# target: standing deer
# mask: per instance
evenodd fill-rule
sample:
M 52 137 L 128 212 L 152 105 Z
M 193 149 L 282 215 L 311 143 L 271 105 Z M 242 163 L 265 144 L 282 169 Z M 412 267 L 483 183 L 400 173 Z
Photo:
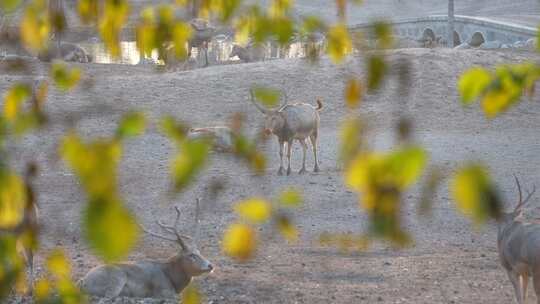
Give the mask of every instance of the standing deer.
M 540 303 L 540 223 L 534 223 L 523 221 L 522 217 L 522 209 L 535 191 L 535 187 L 523 201 L 521 187 L 517 176 L 515 179 L 519 194 L 519 200 L 517 205 L 513 211 L 509 213 L 503 213 L 498 222 L 498 250 L 501 263 L 507 272 L 509 278 L 514 288 L 516 298 L 518 303 L 522 304 L 526 303 L 529 276 L 532 276 L 534 288 L 537 296 L 537 303 Z
M 265 116 L 265 127 L 264 132 L 268 135 L 272 134 L 276 135 L 279 143 L 280 167 L 278 171 L 278 175 L 283 175 L 283 150 L 286 143 L 287 145 L 287 157 L 288 161 L 287 176 L 291 174 L 291 154 L 293 141 L 297 140 L 302 144 L 303 154 L 302 167 L 299 172 L 300 175 L 306 172 L 305 166 L 307 145 L 306 141 L 309 136 L 313 148 L 315 164 L 314 167 L 314 173 L 319 171 L 317 151 L 317 144 L 320 121 L 319 112 L 323 108 L 321 100 L 317 99 L 317 107 L 304 103 L 289 104 L 286 97 L 285 102 L 276 110 L 268 110 L 258 104 L 255 100 L 253 90 L 250 90 L 251 97 L 251 101 Z
M 97 266 L 89 271 L 78 283 L 81 289 L 91 295 L 112 298 L 120 296 L 144 298 L 175 298 L 191 281 L 194 276 L 212 272 L 214 268 L 210 262 L 194 247 L 188 247 L 182 239 L 191 238 L 180 234 L 177 227 L 180 216 L 180 210 L 176 207 L 176 219 L 174 225 L 166 225 L 158 221 L 157 223 L 167 235 L 163 235 L 149 231 L 142 226 L 142 230 L 152 236 L 169 241 L 178 243 L 181 251 L 164 261 L 144 261 Z

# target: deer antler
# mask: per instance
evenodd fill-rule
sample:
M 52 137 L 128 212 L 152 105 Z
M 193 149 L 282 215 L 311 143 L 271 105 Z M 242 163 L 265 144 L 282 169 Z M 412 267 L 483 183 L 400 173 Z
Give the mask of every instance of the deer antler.
M 180 211 L 178 207 L 175 207 L 176 214 L 176 218 L 174 224 L 175 225 L 168 225 L 164 224 L 158 220 L 157 223 L 166 233 L 171 234 L 175 236 L 175 238 L 173 238 L 160 234 L 151 231 L 147 229 L 141 224 L 138 224 L 144 232 L 158 238 L 174 242 L 178 242 L 182 249 L 186 251 L 187 247 L 183 240 L 184 239 L 191 239 L 191 237 L 181 234 L 180 233 L 177 228 L 180 217 Z
M 522 208 L 529 200 L 535 192 L 536 191 L 536 187 L 537 186 L 533 185 L 533 189 L 531 192 L 527 191 L 527 196 L 524 201 L 523 199 L 522 201 L 522 193 L 520 184 L 519 180 L 515 174 L 514 175 L 515 180 L 518 190 L 519 196 L 519 200 L 517 205 L 514 210 L 514 212 L 515 212 Z

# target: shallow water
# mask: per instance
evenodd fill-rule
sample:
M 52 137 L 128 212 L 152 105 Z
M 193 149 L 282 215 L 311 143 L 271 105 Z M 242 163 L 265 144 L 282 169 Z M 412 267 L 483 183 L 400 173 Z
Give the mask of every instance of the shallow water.
M 107 52 L 104 44 L 100 42 L 91 42 L 79 43 L 90 55 L 95 63 L 110 64 L 125 64 L 134 65 L 140 63 L 140 54 L 136 47 L 136 41 L 122 41 L 121 46 L 122 54 L 120 58 L 114 58 Z M 306 43 L 296 42 L 290 44 L 284 47 L 280 47 L 277 43 L 267 42 L 264 46 L 264 54 L 262 60 L 266 60 L 282 58 L 302 58 L 306 56 Z M 236 56 L 230 58 L 230 54 L 235 43 L 232 39 L 215 39 L 209 44 L 208 53 L 208 60 L 210 65 L 214 65 L 237 61 L 241 60 Z M 200 66 L 204 65 L 205 61 L 204 55 L 195 47 L 192 52 L 191 57 L 197 61 Z M 150 58 L 146 60 L 158 64 L 164 64 L 158 58 L 157 52 L 154 52 Z M 316 45 L 322 49 L 323 43 L 321 42 Z

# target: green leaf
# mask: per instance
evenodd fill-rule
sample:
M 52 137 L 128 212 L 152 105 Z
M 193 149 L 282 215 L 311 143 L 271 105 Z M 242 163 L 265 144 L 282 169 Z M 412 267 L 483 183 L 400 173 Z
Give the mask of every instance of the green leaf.
M 171 172 L 174 183 L 174 189 L 178 192 L 188 185 L 203 167 L 206 162 L 210 147 L 209 143 L 205 140 L 186 140 L 181 143 L 181 150 L 173 160 L 171 168 L 172 172 Z
M 3 13 L 8 14 L 12 12 L 18 7 L 21 2 L 21 0 L 0 0 L 0 11 L 3 11 Z
M 161 119 L 160 124 L 160 128 L 163 133 L 170 138 L 176 142 L 179 143 L 184 139 L 189 129 L 188 126 L 180 122 L 177 122 L 175 118 L 171 116 L 166 116 Z
M 81 75 L 81 69 L 77 68 L 68 69 L 64 63 L 53 63 L 51 70 L 51 76 L 58 87 L 63 90 L 67 91 L 73 88 L 79 82 Z
M 132 112 L 123 116 L 116 133 L 118 138 L 122 138 L 121 139 L 129 137 L 137 136 L 143 133 L 146 125 L 146 120 L 144 114 L 141 112 Z
M 302 194 L 298 191 L 293 188 L 289 188 L 281 192 L 279 199 L 280 203 L 285 206 L 290 207 L 298 207 L 302 204 L 303 200 Z
M 254 88 L 253 89 L 253 93 L 256 99 L 260 100 L 266 107 L 271 108 L 277 106 L 279 103 L 280 95 L 279 91 L 267 88 L 261 87 L 256 87 Z
M 458 88 L 459 92 L 462 97 L 462 102 L 465 104 L 469 104 L 475 101 L 480 95 L 484 93 L 486 89 L 491 82 L 492 78 L 491 74 L 483 68 L 476 67 L 468 70 L 462 74 L 458 82 Z
M 126 258 L 130 251 L 137 242 L 139 233 L 139 229 L 131 212 L 126 209 L 120 201 L 104 201 L 96 200 L 89 202 L 84 213 L 84 227 L 85 236 L 94 252 L 103 259 L 107 263 L 118 261 Z
M 51 27 L 46 1 L 42 0 L 34 0 L 26 6 L 24 14 L 22 18 L 20 27 L 22 43 L 30 50 L 36 52 L 46 49 Z
M 383 57 L 379 55 L 373 55 L 368 58 L 367 66 L 368 70 L 367 87 L 369 91 L 377 90 L 380 86 L 383 80 L 387 70 L 387 65 Z
M 392 47 L 393 41 L 392 32 L 392 28 L 390 24 L 386 22 L 380 21 L 374 23 L 373 27 L 375 36 L 378 41 L 378 43 L 379 47 L 384 48 L 388 48 Z

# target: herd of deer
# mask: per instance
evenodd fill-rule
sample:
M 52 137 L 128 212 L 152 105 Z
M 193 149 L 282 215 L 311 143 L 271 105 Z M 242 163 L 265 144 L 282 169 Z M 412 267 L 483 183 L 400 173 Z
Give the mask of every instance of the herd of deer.
M 175 298 L 190 283 L 193 277 L 212 272 L 214 267 L 198 250 L 194 244 L 187 245 L 186 240 L 192 239 L 180 233 L 178 229 L 181 211 L 176 207 L 176 219 L 172 225 L 166 225 L 157 221 L 164 234 L 155 233 L 141 225 L 141 229 L 149 235 L 179 244 L 179 252 L 164 261 L 143 261 L 103 265 L 91 269 L 78 283 L 81 289 L 90 295 L 111 298 L 120 296 L 146 298 Z M 515 296 L 519 304 L 526 304 L 528 280 L 531 276 L 539 304 L 540 304 L 540 223 L 525 221 L 522 216 L 524 206 L 530 200 L 536 189 L 529 192 L 524 200 L 518 177 L 515 177 L 519 198 L 516 206 L 512 212 L 502 214 L 497 223 L 498 229 L 497 243 L 500 261 L 506 271 L 515 291 Z M 295 139 L 302 144 L 303 152 L 302 167 L 299 174 L 306 172 L 305 164 L 307 145 L 306 140 L 310 139 L 313 149 L 315 162 L 314 171 L 319 171 L 317 156 L 317 143 L 320 121 L 319 112 L 322 108 L 321 100 L 317 100 L 317 106 L 304 103 L 289 104 L 287 97 L 281 106 L 273 110 L 267 109 L 256 102 L 251 90 L 251 101 L 265 116 L 264 133 L 276 135 L 279 144 L 280 166 L 277 174 L 283 175 L 283 151 L 286 144 L 288 163 L 286 174 L 291 174 L 291 148 Z M 213 139 L 215 151 L 228 152 L 233 151 L 234 133 L 229 127 L 208 127 L 191 129 L 187 136 L 193 139 L 207 137 Z M 25 212 L 24 221 L 28 221 L 30 225 L 38 225 L 38 208 L 34 205 Z M 21 248 L 32 278 L 33 274 L 33 251 Z
M 81 289 L 90 295 L 112 298 L 120 296 L 147 298 L 174 298 L 190 283 L 193 277 L 213 271 L 214 267 L 198 250 L 194 244 L 187 245 L 185 240 L 192 239 L 180 233 L 178 229 L 180 210 L 176 208 L 176 219 L 172 225 L 166 225 L 158 221 L 158 226 L 162 229 L 164 234 L 159 234 L 148 230 L 141 225 L 142 230 L 152 236 L 179 244 L 179 252 L 164 261 L 143 261 L 103 265 L 91 269 L 78 283 Z M 529 277 L 532 277 L 538 303 L 540 304 L 540 223 L 525 221 L 522 217 L 523 208 L 533 195 L 535 188 L 523 199 L 519 180 L 515 176 L 519 197 L 516 207 L 512 212 L 503 214 L 498 221 L 498 236 L 497 240 L 500 262 L 506 271 L 515 291 L 515 296 L 519 304 L 526 302 Z M 309 137 L 314 153 L 314 172 L 319 172 L 317 148 L 320 121 L 319 112 L 323 106 L 321 100 L 316 100 L 317 106 L 305 103 L 289 104 L 287 96 L 282 104 L 276 109 L 267 109 L 256 102 L 253 91 L 250 91 L 250 100 L 265 117 L 264 132 L 268 135 L 272 134 L 276 136 L 279 144 L 280 165 L 278 175 L 291 174 L 291 153 L 294 140 L 301 144 L 303 152 L 302 165 L 299 174 L 305 173 L 307 142 Z M 189 129 L 188 139 L 211 138 L 215 150 L 221 152 L 233 152 L 235 133 L 228 127 L 219 126 Z M 194 28 L 199 34 L 189 44 L 189 49 L 194 46 L 205 48 L 208 39 L 212 34 L 213 29 L 203 24 L 193 23 Z M 89 57 L 78 48 L 67 44 L 59 51 L 62 55 L 81 62 L 90 61 Z M 28 225 L 38 225 L 38 210 L 35 204 L 25 211 L 24 222 Z M 27 263 L 31 278 L 33 278 L 33 252 L 22 246 L 18 246 Z M 283 158 L 285 146 L 287 150 L 287 170 L 284 169 Z M 239 47 L 233 50 L 240 57 L 245 55 Z

